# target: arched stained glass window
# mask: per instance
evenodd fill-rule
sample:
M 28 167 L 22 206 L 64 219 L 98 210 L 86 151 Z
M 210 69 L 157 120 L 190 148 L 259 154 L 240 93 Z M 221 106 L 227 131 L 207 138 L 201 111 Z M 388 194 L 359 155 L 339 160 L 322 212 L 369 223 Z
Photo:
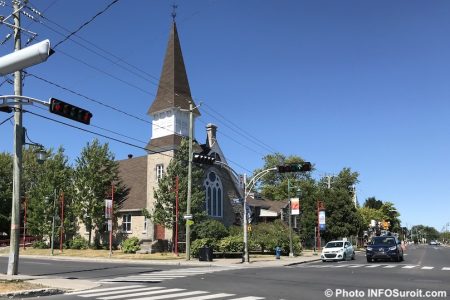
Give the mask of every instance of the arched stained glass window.
M 216 217 L 223 217 L 223 189 L 222 184 L 220 179 L 215 172 L 211 171 L 206 178 L 204 182 L 204 186 L 206 191 L 206 210 L 209 216 Z

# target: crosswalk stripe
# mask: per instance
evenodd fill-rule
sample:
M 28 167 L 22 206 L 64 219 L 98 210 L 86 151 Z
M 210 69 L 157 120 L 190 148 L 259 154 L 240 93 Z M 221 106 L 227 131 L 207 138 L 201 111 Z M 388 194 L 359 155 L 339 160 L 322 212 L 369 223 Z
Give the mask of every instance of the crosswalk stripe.
M 154 300 L 165 299 L 176 298 L 184 296 L 189 296 L 203 294 L 208 293 L 205 291 L 193 291 L 189 292 L 185 292 L 167 295 L 162 295 L 149 297 L 137 298 L 132 298 L 130 299 L 126 298 L 129 300 Z
M 232 300 L 255 300 L 266 299 L 263 297 L 258 297 L 248 296 L 250 297 L 245 297 L 239 298 L 229 299 Z
M 356 268 L 361 267 L 364 265 L 350 265 L 349 268 Z
M 93 293 L 80 295 L 80 297 L 94 297 L 110 295 L 114 295 L 126 293 L 131 291 L 125 290 L 118 290 L 114 291 L 108 290 L 110 291 L 98 292 L 93 291 Z M 134 289 L 130 290 L 134 293 L 135 292 L 147 291 L 161 289 L 164 287 L 145 287 L 143 288 Z
M 142 292 L 138 293 L 134 293 L 123 295 L 112 296 L 99 298 L 97 299 L 106 300 L 111 300 L 116 299 L 125 298 L 129 299 L 131 297 L 144 296 L 148 295 L 152 295 L 166 293 L 183 291 L 186 289 L 181 289 L 175 288 L 173 289 L 167 289 L 154 291 Z
M 387 265 L 382 268 L 394 268 L 398 266 L 396 265 Z
M 411 269 L 416 267 L 416 265 L 408 265 L 401 268 L 405 269 Z
M 90 290 L 86 290 L 69 293 L 72 295 L 79 295 L 86 294 L 94 292 L 112 291 L 117 290 L 129 289 L 131 288 L 142 287 L 142 285 L 133 285 L 129 286 L 123 286 L 111 288 L 96 289 Z
M 443 267 L 442 270 L 448 270 L 446 271 L 450 270 L 450 267 Z
M 420 269 L 426 270 L 429 270 L 434 268 L 435 267 L 425 266 Z
M 366 268 L 374 268 L 382 266 L 380 265 L 370 265 L 366 266 Z
M 199 296 L 192 297 L 179 299 L 180 300 L 202 300 L 215 299 L 227 297 L 234 296 L 234 294 L 218 293 L 220 294 L 213 294 L 209 295 Z M 261 299 L 263 299 L 262 297 Z M 231 300 L 233 300 L 232 298 Z

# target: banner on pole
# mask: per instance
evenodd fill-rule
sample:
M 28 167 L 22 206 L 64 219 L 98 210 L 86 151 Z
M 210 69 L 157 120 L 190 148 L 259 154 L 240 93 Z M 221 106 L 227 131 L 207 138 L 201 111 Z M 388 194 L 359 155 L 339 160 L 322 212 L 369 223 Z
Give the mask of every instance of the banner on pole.
M 291 215 L 299 215 L 300 213 L 300 205 L 299 198 L 292 198 L 290 199 L 291 209 Z
M 105 199 L 105 218 L 107 219 L 111 219 L 112 217 L 113 212 L 112 205 L 112 200 L 110 199 Z
M 110 218 L 108 221 L 108 231 L 111 232 L 112 232 L 112 221 Z
M 323 211 L 319 211 L 319 217 L 318 215 L 319 221 L 319 229 L 323 231 L 323 229 L 324 231 L 326 227 L 325 218 L 325 211 L 321 210 Z

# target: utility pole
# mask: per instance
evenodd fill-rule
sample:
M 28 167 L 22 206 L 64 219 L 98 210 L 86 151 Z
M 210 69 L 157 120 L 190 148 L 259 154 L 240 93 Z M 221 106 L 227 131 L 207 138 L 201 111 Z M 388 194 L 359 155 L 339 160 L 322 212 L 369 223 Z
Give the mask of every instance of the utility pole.
M 8 264 L 7 275 L 17 275 L 18 271 L 20 226 L 20 203 L 21 179 L 22 157 L 22 137 L 23 133 L 22 120 L 22 106 L 19 100 L 16 99 L 16 103 L 14 106 L 14 138 L 13 177 L 13 188 L 12 201 L 11 224 L 10 247 L 10 251 Z M 20 9 L 18 0 L 13 2 L 14 34 L 14 48 L 16 52 L 21 49 L 20 15 Z M 20 69 L 14 73 L 14 93 L 17 97 L 22 95 L 22 73 Z
M 244 241 L 244 245 L 243 262 L 248 264 L 249 262 L 248 240 L 248 229 L 247 208 L 247 180 L 245 172 L 244 174 L 244 189 L 243 210 L 243 227 Z
M 292 211 L 290 195 L 290 180 L 288 177 L 288 198 L 289 204 L 288 208 L 289 210 L 288 215 L 289 221 L 288 219 L 289 233 L 289 257 L 294 257 L 293 249 L 292 236 Z
M 192 183 L 192 170 L 193 148 L 193 109 L 194 109 L 192 101 L 189 101 L 189 154 L 188 173 L 188 177 L 187 200 L 187 207 L 186 216 L 191 216 L 191 205 Z M 186 261 L 190 260 L 190 225 L 191 219 L 186 218 Z

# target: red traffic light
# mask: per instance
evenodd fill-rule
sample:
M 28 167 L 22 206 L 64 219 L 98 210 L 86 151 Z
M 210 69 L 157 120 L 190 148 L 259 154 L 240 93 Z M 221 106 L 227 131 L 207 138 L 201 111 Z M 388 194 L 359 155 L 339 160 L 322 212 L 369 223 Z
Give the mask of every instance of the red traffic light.
M 52 113 L 71 119 L 75 121 L 83 123 L 89 125 L 92 117 L 92 113 L 86 110 L 65 102 L 51 97 L 49 111 Z

